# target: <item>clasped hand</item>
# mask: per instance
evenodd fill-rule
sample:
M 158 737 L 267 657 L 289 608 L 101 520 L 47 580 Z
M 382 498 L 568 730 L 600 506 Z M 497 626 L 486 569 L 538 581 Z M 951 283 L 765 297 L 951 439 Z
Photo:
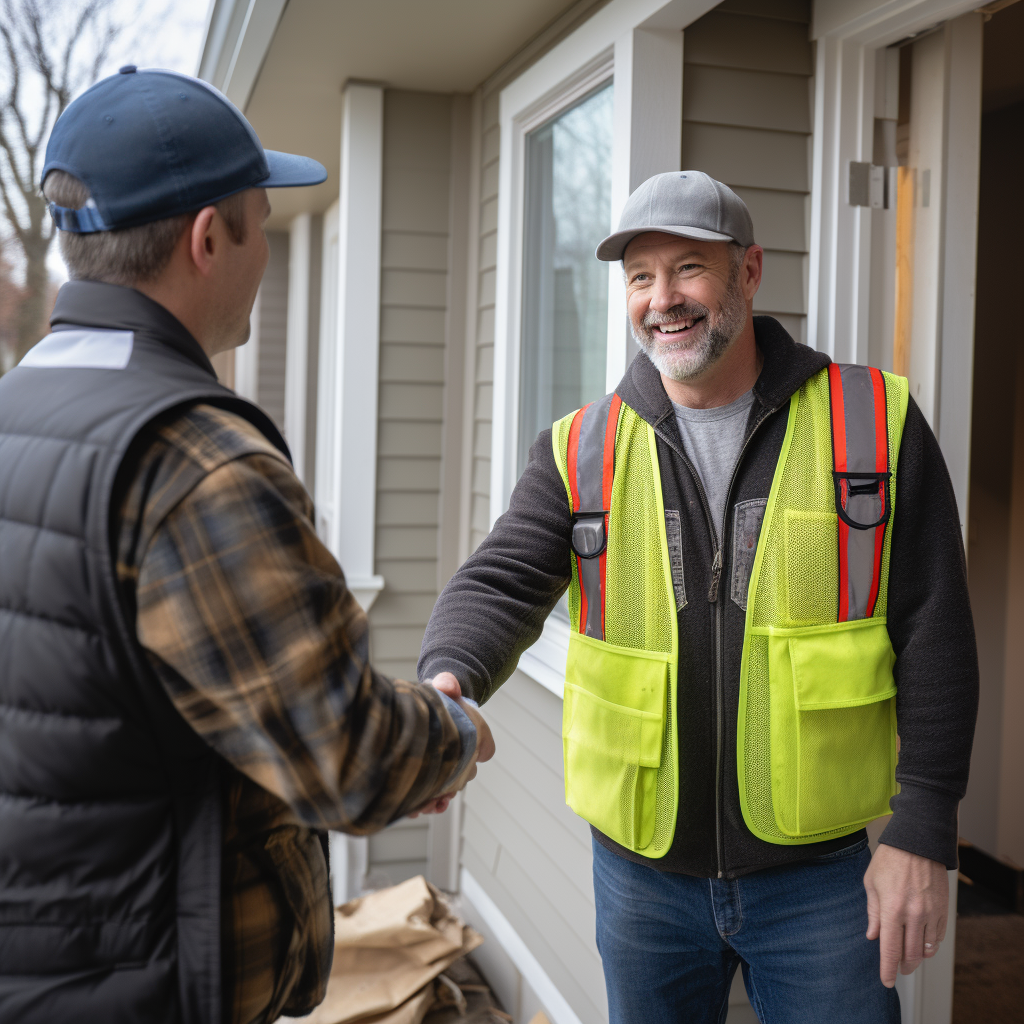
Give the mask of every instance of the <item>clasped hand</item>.
M 495 744 L 488 725 L 475 704 L 463 698 L 460 685 L 455 675 L 449 672 L 442 672 L 430 681 L 434 687 L 456 702 L 472 721 L 477 731 L 477 746 L 476 751 L 468 766 L 452 783 L 448 791 L 422 805 L 408 815 L 411 819 L 421 814 L 439 814 L 447 810 L 452 798 L 477 775 L 477 764 L 489 760 L 495 752 Z

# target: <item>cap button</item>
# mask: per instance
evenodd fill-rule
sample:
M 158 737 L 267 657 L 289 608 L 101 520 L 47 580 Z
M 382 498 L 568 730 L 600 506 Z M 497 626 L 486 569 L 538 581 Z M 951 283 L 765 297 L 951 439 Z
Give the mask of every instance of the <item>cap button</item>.
M 137 72 L 137 66 L 133 64 L 128 64 L 119 68 L 119 74 L 129 74 Z

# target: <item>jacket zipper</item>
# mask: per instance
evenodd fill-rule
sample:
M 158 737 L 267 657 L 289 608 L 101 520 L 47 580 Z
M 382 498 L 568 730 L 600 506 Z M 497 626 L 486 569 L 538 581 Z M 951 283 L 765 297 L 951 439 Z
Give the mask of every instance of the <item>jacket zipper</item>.
M 722 771 L 724 750 L 724 619 L 722 612 L 722 602 L 718 601 L 723 562 L 724 541 L 720 544 L 704 487 L 699 475 L 682 448 L 675 445 L 672 439 L 659 434 L 682 459 L 698 490 L 714 551 L 711 582 L 708 593 L 708 601 L 715 606 L 715 616 L 716 764 L 715 787 L 715 825 L 717 878 L 724 878 L 724 853 L 722 829 L 723 800 L 722 795 Z M 776 406 L 760 417 L 743 442 L 727 489 L 723 516 L 727 520 L 731 496 L 740 465 L 750 442 L 763 423 L 782 406 Z

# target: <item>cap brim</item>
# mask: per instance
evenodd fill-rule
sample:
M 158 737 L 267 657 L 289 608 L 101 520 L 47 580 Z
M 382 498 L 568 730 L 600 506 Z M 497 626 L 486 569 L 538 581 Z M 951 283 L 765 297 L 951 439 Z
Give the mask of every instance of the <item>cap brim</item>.
M 313 158 L 277 151 L 265 150 L 265 154 L 270 170 L 270 175 L 256 184 L 263 188 L 309 186 L 319 184 L 326 180 L 327 172 L 324 166 Z
M 596 248 L 596 258 L 605 261 L 622 260 L 624 252 L 630 241 L 642 234 L 656 232 L 671 234 L 679 237 L 699 240 L 722 241 L 730 242 L 734 240 L 732 236 L 702 228 L 673 225 L 651 225 L 617 232 L 604 239 Z

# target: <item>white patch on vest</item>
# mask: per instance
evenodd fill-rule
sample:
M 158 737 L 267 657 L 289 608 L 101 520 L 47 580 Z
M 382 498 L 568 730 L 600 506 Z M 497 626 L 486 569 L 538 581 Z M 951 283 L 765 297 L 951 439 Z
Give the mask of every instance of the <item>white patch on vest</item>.
M 19 366 L 30 368 L 76 368 L 123 369 L 128 365 L 133 349 L 134 333 L 129 331 L 91 330 L 68 330 L 51 333 L 35 345 L 22 359 Z

